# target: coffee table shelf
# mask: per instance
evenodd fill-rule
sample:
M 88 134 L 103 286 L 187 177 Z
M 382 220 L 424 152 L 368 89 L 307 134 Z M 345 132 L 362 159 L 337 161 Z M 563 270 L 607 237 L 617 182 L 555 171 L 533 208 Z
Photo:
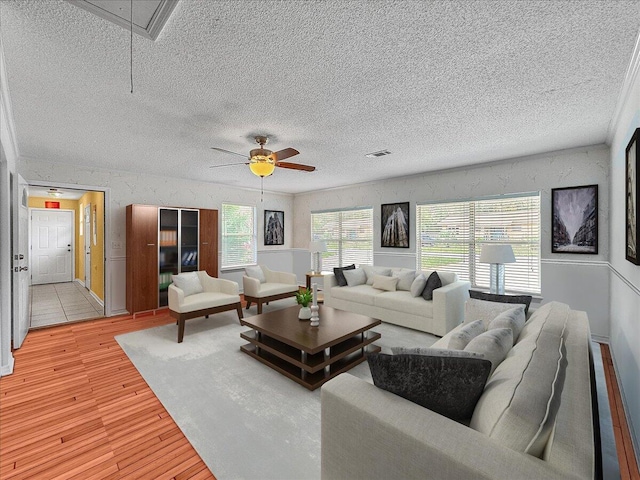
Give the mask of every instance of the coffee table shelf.
M 314 390 L 330 379 L 346 371 L 365 360 L 367 354 L 381 351 L 379 347 L 373 343 L 382 336 L 370 329 L 380 324 L 380 320 L 323 306 L 320 307 L 320 327 L 311 327 L 309 322 L 298 320 L 299 307 L 295 306 L 242 319 L 240 323 L 253 329 L 240 333 L 240 337 L 250 343 L 240 347 L 241 351 L 309 389 Z

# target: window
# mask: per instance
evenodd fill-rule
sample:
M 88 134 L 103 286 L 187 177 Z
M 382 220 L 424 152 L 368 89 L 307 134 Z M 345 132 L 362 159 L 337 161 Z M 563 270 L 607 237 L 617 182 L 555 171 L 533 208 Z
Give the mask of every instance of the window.
M 255 207 L 229 204 L 222 204 L 222 255 L 221 268 L 240 267 L 257 263 L 257 251 L 256 222 Z
M 326 240 L 328 252 L 323 253 L 322 260 L 322 266 L 324 270 L 352 264 L 373 264 L 373 211 L 371 207 L 342 210 L 319 212 L 311 212 L 311 234 L 312 240 Z
M 470 281 L 473 287 L 489 288 L 489 265 L 478 262 L 483 245 L 495 243 L 512 245 L 517 263 L 505 264 L 505 290 L 516 292 L 540 293 L 540 196 L 537 192 L 468 201 L 418 205 L 416 214 L 417 222 L 417 268 L 429 270 L 440 269 L 455 272 L 461 279 Z

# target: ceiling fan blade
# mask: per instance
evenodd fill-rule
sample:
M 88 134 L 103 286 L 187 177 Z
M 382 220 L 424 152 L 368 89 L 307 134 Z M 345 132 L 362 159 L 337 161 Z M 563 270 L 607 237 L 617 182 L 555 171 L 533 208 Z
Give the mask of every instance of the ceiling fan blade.
M 296 163 L 284 162 L 277 162 L 276 167 L 291 169 L 311 172 L 315 171 L 316 167 Z
M 294 156 L 299 154 L 299 152 L 293 148 L 288 148 L 275 152 L 274 152 L 270 155 L 278 162 L 281 160 Z
M 247 155 L 234 152 L 219 148 L 215 147 L 211 147 L 211 149 L 224 153 L 226 153 L 240 156 L 244 158 L 247 158 Z
M 208 167 L 210 168 L 224 167 L 231 166 L 243 165 L 247 165 L 250 163 L 246 162 L 242 162 L 238 163 L 230 163 L 218 165 L 212 165 Z

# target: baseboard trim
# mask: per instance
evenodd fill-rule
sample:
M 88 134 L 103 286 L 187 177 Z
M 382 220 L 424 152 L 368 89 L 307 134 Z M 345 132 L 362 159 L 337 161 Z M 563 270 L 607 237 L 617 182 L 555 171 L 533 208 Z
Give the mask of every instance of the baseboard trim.
M 591 337 L 592 341 L 594 341 L 598 343 L 601 343 L 609 345 L 610 343 L 610 339 L 608 336 L 604 336 L 592 334 Z
M 5 376 L 11 375 L 13 373 L 14 365 L 15 360 L 14 359 L 12 355 L 9 359 L 9 363 L 6 365 L 0 368 L 0 377 Z
M 84 281 L 78 278 L 77 277 L 74 281 L 80 285 L 81 286 L 86 288 L 85 285 Z
M 104 310 L 104 303 L 91 289 L 89 292 L 93 299 L 97 301 L 101 306 Z

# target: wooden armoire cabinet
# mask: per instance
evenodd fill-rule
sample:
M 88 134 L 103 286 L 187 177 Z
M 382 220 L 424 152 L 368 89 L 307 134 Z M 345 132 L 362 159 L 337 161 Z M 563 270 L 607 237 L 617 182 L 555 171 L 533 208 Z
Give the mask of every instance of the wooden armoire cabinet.
M 211 276 L 218 277 L 218 211 L 207 209 L 184 209 L 176 207 L 162 207 L 150 205 L 127 205 L 126 210 L 126 307 L 131 314 L 142 311 L 151 310 L 167 305 L 167 290 L 172 274 L 189 271 L 204 270 Z M 197 246 L 193 243 L 197 236 Z

